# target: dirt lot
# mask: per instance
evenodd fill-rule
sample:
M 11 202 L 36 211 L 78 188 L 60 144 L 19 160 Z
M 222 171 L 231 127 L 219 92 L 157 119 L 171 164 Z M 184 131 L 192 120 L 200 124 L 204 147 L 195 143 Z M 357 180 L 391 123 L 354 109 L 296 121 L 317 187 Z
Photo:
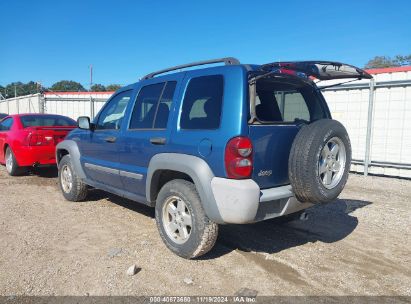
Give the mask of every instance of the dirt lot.
M 240 226 L 233 225 L 220 227 L 220 234 L 214 252 L 199 260 L 188 261 L 175 256 L 165 248 L 157 232 L 152 209 L 99 191 L 94 191 L 87 202 L 71 203 L 64 200 L 59 191 L 54 169 L 28 176 L 12 178 L 7 176 L 4 167 L 0 167 L 0 295 L 232 295 L 242 288 L 250 288 L 262 295 L 411 295 L 411 181 L 388 178 L 351 175 L 347 186 L 337 202 L 309 209 L 310 220 L 283 224 L 272 221 Z M 127 276 L 126 271 L 133 263 L 142 269 L 134 276 Z

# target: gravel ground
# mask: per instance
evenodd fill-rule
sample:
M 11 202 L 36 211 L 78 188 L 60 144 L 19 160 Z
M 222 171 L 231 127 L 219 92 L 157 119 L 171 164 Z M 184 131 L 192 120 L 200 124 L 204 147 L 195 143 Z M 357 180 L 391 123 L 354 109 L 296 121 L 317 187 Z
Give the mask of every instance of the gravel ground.
M 411 181 L 391 178 L 351 175 L 347 186 L 339 200 L 329 204 L 312 208 L 308 212 L 310 216 L 307 221 L 296 221 L 286 224 L 270 221 L 255 224 L 221 226 L 216 248 L 204 258 L 192 261 L 182 259 L 169 252 L 163 244 L 156 229 L 153 209 L 95 190 L 87 202 L 73 203 L 64 200 L 58 189 L 55 170 L 42 170 L 29 176 L 11 178 L 7 176 L 4 167 L 0 167 L 0 295 L 232 295 L 245 287 L 261 295 L 411 295 L 411 242 L 409 225 L 411 221 Z M 135 276 L 130 276 L 125 273 L 134 263 L 137 267 Z

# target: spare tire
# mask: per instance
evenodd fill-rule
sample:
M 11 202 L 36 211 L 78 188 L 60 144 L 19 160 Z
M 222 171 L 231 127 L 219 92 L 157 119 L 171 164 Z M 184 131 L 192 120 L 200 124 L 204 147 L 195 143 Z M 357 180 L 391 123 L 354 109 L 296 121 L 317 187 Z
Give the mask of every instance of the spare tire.
M 301 202 L 320 203 L 325 203 L 336 199 L 343 189 L 346 183 L 351 162 L 351 146 L 348 134 L 343 125 L 337 121 L 330 119 L 322 119 L 303 126 L 294 139 L 289 156 L 288 176 L 296 198 Z

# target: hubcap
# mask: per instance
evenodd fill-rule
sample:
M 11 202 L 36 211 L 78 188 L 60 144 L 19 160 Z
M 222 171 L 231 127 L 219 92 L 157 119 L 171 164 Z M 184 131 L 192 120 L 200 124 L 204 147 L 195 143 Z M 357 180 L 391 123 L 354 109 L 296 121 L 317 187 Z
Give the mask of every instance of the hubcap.
M 69 193 L 71 191 L 73 183 L 72 180 L 72 175 L 70 167 L 66 165 L 64 165 L 61 172 L 61 183 L 63 190 L 65 193 Z
M 191 214 L 187 206 L 184 201 L 180 198 L 176 196 L 170 196 L 166 201 L 163 207 L 162 212 L 162 223 L 165 230 L 168 236 L 177 244 L 181 244 L 185 243 L 188 239 L 191 233 L 192 225 L 192 219 Z
M 6 168 L 9 173 L 12 171 L 13 167 L 13 158 L 12 154 L 9 149 L 7 152 L 6 159 Z
M 337 137 L 333 137 L 326 143 L 322 150 L 320 154 L 318 167 L 318 171 L 320 179 L 325 188 L 331 189 L 337 186 L 341 180 L 345 170 L 346 162 L 346 153 L 345 146 L 341 139 Z

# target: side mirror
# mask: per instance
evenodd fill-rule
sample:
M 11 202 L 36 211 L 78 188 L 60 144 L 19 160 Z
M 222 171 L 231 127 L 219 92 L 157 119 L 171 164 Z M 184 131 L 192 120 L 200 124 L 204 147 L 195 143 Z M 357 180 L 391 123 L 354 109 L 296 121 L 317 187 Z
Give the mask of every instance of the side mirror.
M 78 128 L 80 129 L 87 130 L 92 130 L 92 123 L 90 122 L 90 118 L 86 116 L 79 116 L 77 120 L 78 124 Z

